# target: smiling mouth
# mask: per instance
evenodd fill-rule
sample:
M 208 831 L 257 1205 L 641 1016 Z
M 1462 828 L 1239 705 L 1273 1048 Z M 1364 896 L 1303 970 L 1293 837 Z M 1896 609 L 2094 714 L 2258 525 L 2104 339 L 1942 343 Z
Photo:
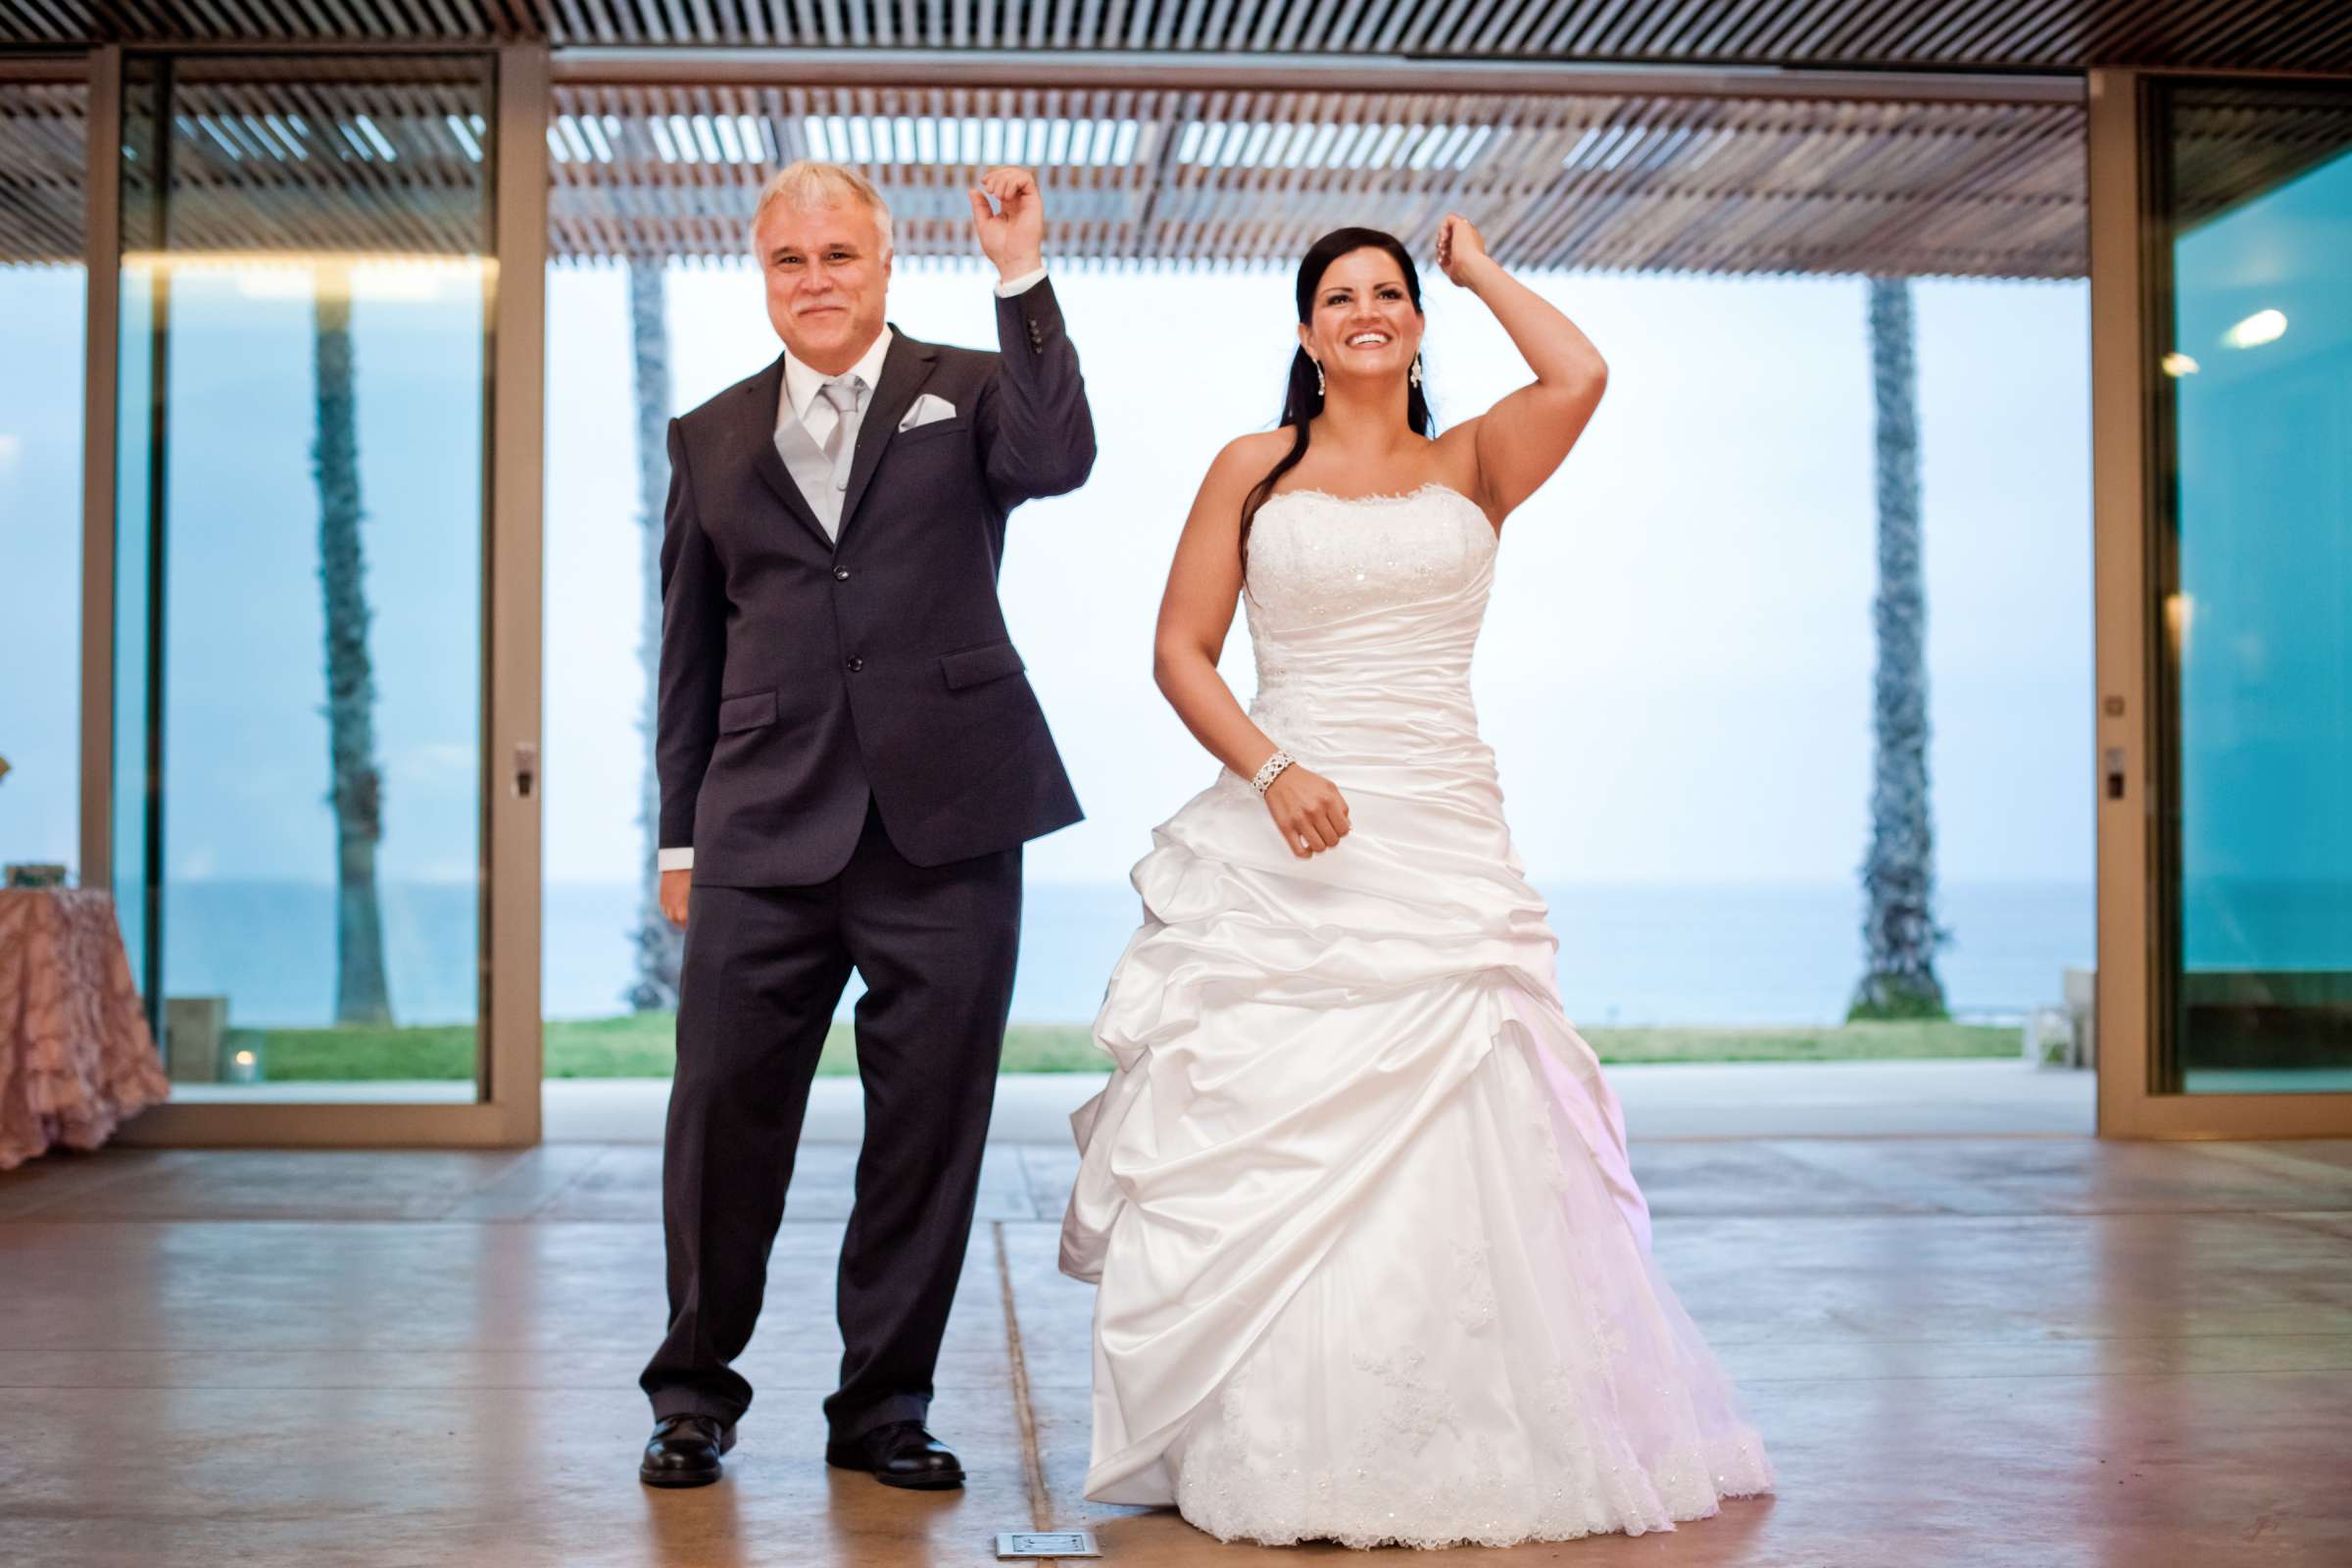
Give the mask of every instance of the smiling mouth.
M 1394 340 L 1389 335 L 1380 333 L 1359 333 L 1346 340 L 1346 346 L 1352 348 L 1372 348 L 1385 347 Z

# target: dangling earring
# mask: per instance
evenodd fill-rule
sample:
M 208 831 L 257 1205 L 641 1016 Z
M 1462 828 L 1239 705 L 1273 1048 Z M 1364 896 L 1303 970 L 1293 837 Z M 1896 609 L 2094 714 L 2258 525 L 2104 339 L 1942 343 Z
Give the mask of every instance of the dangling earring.
M 1318 398 L 1326 397 L 1326 385 L 1323 368 L 1319 360 L 1314 360 L 1317 378 L 1317 394 Z
M 1415 388 L 1421 387 L 1423 381 L 1422 363 L 1420 355 L 1418 351 L 1408 372 L 1408 380 L 1410 385 Z

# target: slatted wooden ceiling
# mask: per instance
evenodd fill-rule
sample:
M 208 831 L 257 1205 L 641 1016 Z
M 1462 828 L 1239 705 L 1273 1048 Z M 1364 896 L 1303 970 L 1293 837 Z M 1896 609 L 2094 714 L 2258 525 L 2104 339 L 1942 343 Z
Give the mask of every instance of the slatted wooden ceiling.
M 80 261 L 83 252 L 85 155 L 84 118 L 86 95 L 83 87 L 0 83 L 0 265 L 46 264 Z
M 339 252 L 379 255 L 474 256 L 491 249 L 490 199 L 482 146 L 488 98 L 485 82 L 411 66 L 406 79 L 369 82 L 183 81 L 172 101 L 169 238 L 172 251 L 222 254 Z M 153 226 L 154 129 L 135 117 L 125 126 L 125 147 L 137 155 L 124 165 L 122 224 L 124 250 L 134 253 L 162 248 Z
M 1057 258 L 1082 265 L 1288 262 L 1329 226 L 1371 221 L 1424 244 L 1441 214 L 1458 208 L 1483 225 L 1498 257 L 1514 267 L 1752 273 L 1859 271 L 2065 278 L 2084 271 L 2081 117 L 2074 106 L 1480 95 L 562 86 L 550 127 L 552 251 L 565 261 L 639 255 L 739 259 L 755 189 L 768 169 L 800 155 L 858 164 L 888 193 L 903 254 L 969 258 L 967 186 L 997 161 L 1036 165 L 1050 192 Z M 450 84 L 183 83 L 177 107 L 172 248 L 469 253 L 481 235 L 479 99 Z M 67 261 L 80 248 L 79 90 L 0 85 L 0 258 Z M 146 168 L 126 163 L 125 236 L 135 250 Z
M 578 258 L 642 252 L 741 257 L 752 192 L 766 169 L 798 155 L 858 164 L 890 196 L 900 248 L 909 254 L 969 255 L 967 185 L 997 160 L 1036 165 L 1049 185 L 1059 255 L 1107 263 L 1166 257 L 1289 262 L 1326 228 L 1373 221 L 1422 241 L 1447 209 L 1471 214 L 1507 266 L 1730 272 L 1883 270 L 2050 277 L 2083 270 L 2082 112 L 2067 106 L 1929 105 L 1486 95 L 570 87 L 558 90 L 552 216 L 557 252 Z
M 2352 7 L 2341 0 L 9 0 L 0 7 L 0 40 L 38 43 L 146 39 L 546 39 L 558 45 L 759 45 L 863 47 L 1291 51 L 1623 61 L 2038 69 L 2133 64 L 2352 72 Z
M 751 192 L 767 168 L 804 154 L 859 164 L 891 196 L 906 254 L 968 256 L 963 189 L 988 163 L 1030 162 L 1045 174 L 1057 221 L 1056 254 L 1083 263 L 1288 261 L 1324 227 L 1367 220 L 1419 236 L 1448 208 L 1470 213 L 1510 266 L 1726 272 L 1850 272 L 2061 277 L 2084 273 L 2082 118 L 2074 104 L 1857 102 L 1810 99 L 1532 93 L 1222 91 L 1208 73 L 1199 88 L 558 85 L 551 126 L 553 250 L 564 259 L 741 256 Z M 904 0 L 889 6 L 841 0 L 273 0 L 275 39 L 338 17 L 344 35 L 408 38 L 527 32 L 619 44 L 694 39 L 905 44 L 1296 49 L 1480 46 L 1485 54 L 1574 48 L 1782 51 L 1778 58 L 1859 65 L 1835 50 L 1935 47 L 1953 65 L 2012 62 L 1981 51 L 2034 6 L 2002 1 L 1822 8 L 1810 28 L 1787 3 L 1532 7 L 1507 0 L 1157 3 L 1153 0 Z M 293 87 L 224 89 L 181 167 L 202 191 L 176 208 L 176 245 L 439 252 L 470 249 L 481 129 L 449 94 L 390 80 L 361 132 L 359 101 L 313 102 Z M 79 90 L 0 84 L 0 262 L 73 259 L 80 239 Z M 251 22 L 261 0 L 69 7 L 67 0 L 0 0 L 13 24 L 158 35 L 169 23 L 225 37 Z M 2309 160 L 2267 120 L 2214 113 L 2189 156 L 2222 167 Z M 2254 8 L 2176 5 L 2168 49 L 2251 47 Z M 2157 36 L 2124 25 L 2143 8 L 2109 0 L 2084 20 L 2034 30 L 2034 48 Z M 2333 33 L 2307 24 L 2312 9 L 2272 6 L 2265 49 L 2321 50 L 2352 32 L 2349 2 Z M 2310 144 L 2344 146 L 2341 111 L 2318 111 Z M 301 146 L 270 126 L 270 113 L 304 115 Z M 392 139 L 402 159 L 370 163 L 368 136 Z M 1910 21 L 1866 29 L 1856 16 L 1899 11 Z M 1669 14 L 1723 23 L 1667 31 Z
M 2173 114 L 2182 132 L 2169 149 L 2169 175 L 2182 220 L 2192 224 L 2234 206 L 2251 193 L 2268 190 L 2352 149 L 2352 96 L 2339 91 L 2285 91 L 2274 86 L 2256 92 L 2230 82 L 2205 82 L 2182 94 Z

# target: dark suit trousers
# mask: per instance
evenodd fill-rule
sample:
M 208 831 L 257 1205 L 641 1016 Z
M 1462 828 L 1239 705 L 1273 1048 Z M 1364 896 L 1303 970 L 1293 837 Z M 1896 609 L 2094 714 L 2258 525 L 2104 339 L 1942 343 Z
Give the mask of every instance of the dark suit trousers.
M 837 1312 L 845 1346 L 839 1389 L 824 1403 L 832 1438 L 843 1441 L 890 1421 L 926 1418 L 939 1348 L 972 1226 L 982 1157 L 1013 981 L 1020 902 L 1020 847 L 930 868 L 911 865 L 892 847 L 870 803 L 862 834 L 846 867 L 829 882 L 801 888 L 693 888 L 681 977 L 676 1069 L 666 1130 L 663 1194 L 670 1321 L 666 1337 L 640 1379 L 658 1417 L 692 1411 L 732 1424 L 752 1400 L 751 1385 L 731 1365 L 753 1335 L 820 1048 L 853 965 L 868 985 L 854 1013 L 866 1123 L 838 1278 Z

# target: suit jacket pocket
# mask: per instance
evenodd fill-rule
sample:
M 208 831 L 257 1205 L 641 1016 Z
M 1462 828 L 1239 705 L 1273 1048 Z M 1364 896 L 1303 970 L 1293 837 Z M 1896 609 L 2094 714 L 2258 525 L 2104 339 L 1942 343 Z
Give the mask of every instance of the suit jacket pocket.
M 894 443 L 919 442 L 948 434 L 968 435 L 971 428 L 970 422 L 962 417 L 954 416 L 893 431 Z
M 951 652 L 941 656 L 940 662 L 947 686 L 952 689 L 960 689 L 1020 672 L 1024 667 L 1023 662 L 1011 643 L 1005 641 Z
M 774 724 L 777 717 L 777 699 L 774 690 L 722 698 L 717 714 L 717 733 L 724 734 Z

